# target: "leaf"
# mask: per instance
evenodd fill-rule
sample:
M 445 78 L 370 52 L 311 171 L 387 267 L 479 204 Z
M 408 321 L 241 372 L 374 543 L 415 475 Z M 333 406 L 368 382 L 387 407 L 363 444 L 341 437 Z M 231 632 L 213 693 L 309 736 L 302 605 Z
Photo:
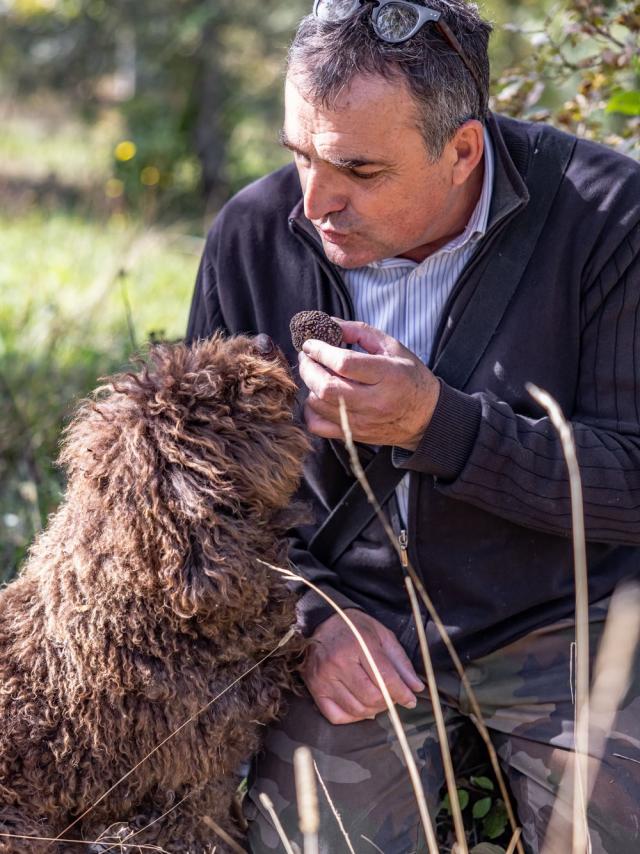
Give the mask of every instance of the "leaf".
M 471 776 L 470 779 L 471 784 L 481 789 L 489 791 L 494 791 L 494 785 L 493 781 L 489 778 L 485 776 Z
M 466 790 L 458 788 L 457 791 L 461 811 L 465 809 L 469 802 L 469 794 Z M 451 806 L 448 793 L 443 799 L 440 806 L 441 811 L 443 808 L 451 816 Z
M 640 91 L 634 90 L 633 91 L 619 92 L 613 95 L 609 100 L 606 107 L 606 112 L 610 113 L 613 112 L 631 116 L 640 116 Z
M 505 850 L 503 847 L 490 843 L 484 842 L 475 846 L 470 850 L 470 854 L 505 854 Z
M 497 801 L 486 817 L 483 822 L 483 833 L 490 839 L 498 838 L 505 831 L 508 821 L 508 817 L 503 802 Z
M 485 817 L 491 808 L 492 802 L 491 797 L 484 797 L 476 802 L 473 806 L 472 814 L 475 819 L 481 819 Z

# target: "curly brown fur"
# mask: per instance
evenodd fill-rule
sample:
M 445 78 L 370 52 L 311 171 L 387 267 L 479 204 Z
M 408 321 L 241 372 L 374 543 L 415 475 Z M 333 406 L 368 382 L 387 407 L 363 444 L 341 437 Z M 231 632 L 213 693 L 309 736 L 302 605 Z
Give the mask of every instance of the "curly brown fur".
M 81 407 L 66 433 L 60 460 L 69 473 L 65 500 L 33 548 L 21 575 L 0 593 L 0 832 L 51 837 L 59 834 L 145 756 L 281 640 L 295 620 L 294 605 L 282 581 L 256 560 L 284 561 L 287 530 L 299 512 L 291 503 L 308 445 L 304 432 L 291 421 L 295 387 L 279 355 L 264 358 L 257 340 L 239 336 L 225 341 L 220 336 L 192 347 L 159 345 L 151 349 L 150 364 L 138 373 L 118 374 Z M 171 852 L 227 851 L 200 819 L 207 814 L 233 835 L 239 833 L 229 816 L 238 765 L 258 747 L 260 726 L 275 717 L 290 683 L 296 643 L 266 661 L 149 758 L 67 834 L 69 838 L 90 840 L 143 828 L 186 796 L 185 803 L 131 841 L 159 845 Z M 90 849 L 67 842 L 49 845 L 0 839 L 0 851 L 59 854 Z

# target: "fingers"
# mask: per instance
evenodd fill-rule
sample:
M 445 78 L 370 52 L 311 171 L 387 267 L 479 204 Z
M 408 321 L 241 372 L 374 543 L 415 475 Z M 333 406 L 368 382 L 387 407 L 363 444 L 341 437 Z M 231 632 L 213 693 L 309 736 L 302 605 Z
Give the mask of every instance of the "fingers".
M 336 347 L 315 339 L 309 339 L 303 344 L 302 356 L 306 355 L 310 359 L 322 365 L 338 376 L 350 380 L 369 385 L 377 383 L 382 369 L 381 360 L 385 354 L 381 353 L 373 355 Z M 304 357 L 299 361 L 304 362 Z
M 330 698 L 315 697 L 311 691 L 315 703 L 319 710 L 329 722 L 335 725 L 339 725 L 353 723 L 367 719 L 371 716 L 360 716 L 352 715 Z
M 405 682 L 396 668 L 394 662 L 388 657 L 380 657 L 376 656 L 376 663 L 385 684 L 393 702 L 409 709 L 415 708 L 417 701 L 414 692 Z M 376 679 L 366 659 L 363 659 L 362 664 L 372 681 Z
M 330 618 L 315 631 L 313 638 L 316 642 L 310 646 L 302 670 L 304 680 L 318 708 L 333 723 L 345 723 L 370 718 L 387 708 L 383 694 L 358 642 L 349 629 Z M 361 632 L 393 702 L 414 709 L 417 702 L 414 692 L 424 689 L 403 649 L 393 634 L 376 620 L 357 610 L 352 617 Z
M 348 396 L 355 390 L 366 389 L 367 386 L 334 373 L 324 365 L 302 352 L 299 355 L 299 369 L 301 378 L 307 386 L 319 399 L 337 406 L 339 398 Z M 327 345 L 322 345 L 332 350 L 338 349 Z
M 425 690 L 426 686 L 418 676 L 411 662 L 400 643 L 393 637 L 393 642 L 387 646 L 386 653 L 390 661 L 405 684 L 410 688 L 412 692 L 419 693 Z
M 382 701 L 382 706 L 378 703 L 370 706 L 363 703 L 345 686 L 337 682 L 332 684 L 331 695 L 320 693 L 312 683 L 307 686 L 319 710 L 333 723 L 343 723 L 371 719 L 386 707 L 383 699 L 378 691 L 379 697 Z
M 343 341 L 347 344 L 358 345 L 369 354 L 383 355 L 396 354 L 402 346 L 396 340 L 382 331 L 361 321 L 350 321 L 337 318 L 332 318 L 341 326 Z
M 326 439 L 339 439 L 344 440 L 344 435 L 337 415 L 335 420 L 330 420 L 318 414 L 313 408 L 311 404 L 307 401 L 304 407 L 304 416 L 307 429 L 313 434 Z

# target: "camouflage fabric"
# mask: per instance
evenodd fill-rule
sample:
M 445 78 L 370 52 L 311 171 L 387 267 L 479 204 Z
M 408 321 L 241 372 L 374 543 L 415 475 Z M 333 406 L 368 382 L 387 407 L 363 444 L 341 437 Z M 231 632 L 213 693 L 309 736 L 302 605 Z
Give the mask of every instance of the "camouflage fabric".
M 288 837 L 302 850 L 302 839 L 298 830 L 292 758 L 295 748 L 304 744 L 310 746 L 321 777 L 357 854 L 410 854 L 427 851 L 410 783 L 388 714 L 380 714 L 375 719 L 342 726 L 332 725 L 318 712 L 308 694 L 291 700 L 287 716 L 267 732 L 265 749 L 255 760 L 249 794 L 245 801 L 251 851 L 258 854 L 284 850 L 270 818 L 258 800 L 259 792 L 268 793 Z M 563 768 L 573 742 L 573 715 L 570 673 L 571 646 L 575 632 L 569 619 L 537 631 L 469 665 L 466 669 L 513 793 L 527 851 L 540 852 Z M 636 656 L 635 680 L 613 726 L 589 806 L 589 825 L 593 854 L 635 854 L 640 851 L 640 670 Z M 439 793 L 445 778 L 429 698 L 422 694 L 415 710 L 398 709 L 421 774 L 424 790 L 433 815 L 437 809 Z M 438 672 L 437 676 L 450 743 L 468 735 L 469 702 L 455 672 Z M 320 854 L 341 854 L 349 850 L 326 795 L 320 790 L 321 825 Z M 606 602 L 591 607 L 591 649 L 596 650 L 606 615 Z M 565 854 L 571 850 L 568 821 L 553 840 L 552 854 Z M 407 648 L 410 631 L 400 639 Z

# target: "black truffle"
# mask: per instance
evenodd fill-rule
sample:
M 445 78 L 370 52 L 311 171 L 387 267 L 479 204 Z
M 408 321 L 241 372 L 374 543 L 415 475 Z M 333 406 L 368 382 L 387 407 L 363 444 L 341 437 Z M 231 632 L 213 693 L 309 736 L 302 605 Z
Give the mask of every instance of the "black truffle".
M 290 330 L 293 344 L 296 350 L 300 351 L 305 341 L 312 338 L 321 340 L 333 346 L 339 346 L 342 342 L 342 331 L 340 326 L 327 314 L 321 311 L 312 310 L 295 313 L 290 322 Z

